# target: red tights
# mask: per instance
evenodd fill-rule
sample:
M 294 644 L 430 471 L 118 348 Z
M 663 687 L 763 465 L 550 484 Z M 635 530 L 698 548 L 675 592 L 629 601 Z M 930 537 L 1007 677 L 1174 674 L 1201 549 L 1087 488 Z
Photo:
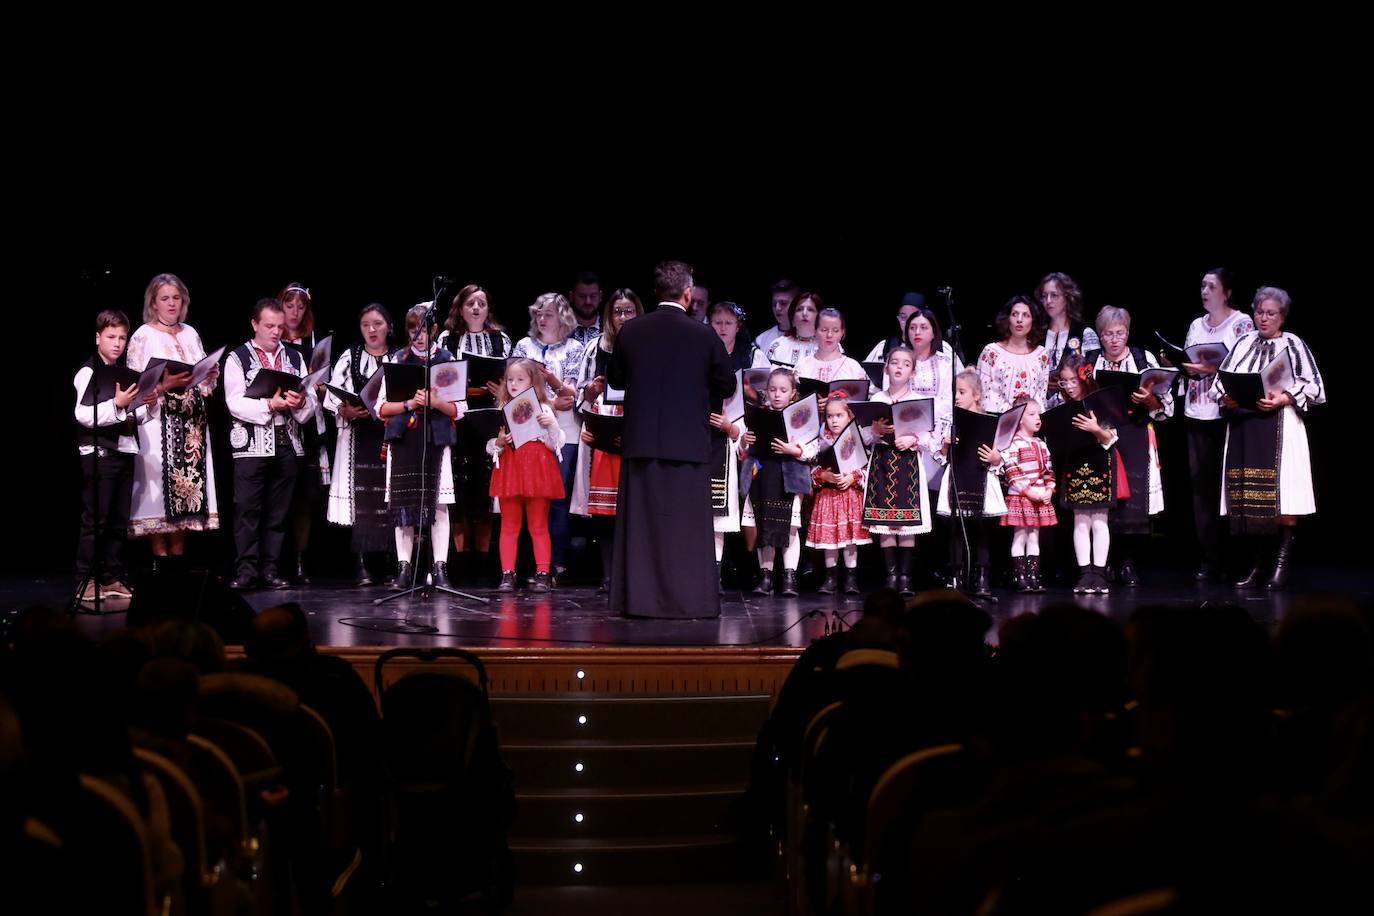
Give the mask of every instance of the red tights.
M 522 525 L 522 514 L 528 523 L 537 571 L 546 573 L 550 571 L 551 545 L 548 523 L 550 500 L 546 498 L 532 498 L 500 497 L 500 504 L 502 520 L 499 548 L 502 571 L 513 571 L 515 567 L 518 541 Z

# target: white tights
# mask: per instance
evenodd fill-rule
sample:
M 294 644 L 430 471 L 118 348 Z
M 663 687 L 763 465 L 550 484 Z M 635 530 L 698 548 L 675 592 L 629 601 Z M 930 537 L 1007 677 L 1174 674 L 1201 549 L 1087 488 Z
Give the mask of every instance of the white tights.
M 1012 557 L 1031 556 L 1039 556 L 1039 529 L 1035 527 L 1018 527 L 1014 528 L 1011 550 Z
M 851 544 L 840 548 L 825 548 L 825 565 L 827 569 L 833 568 L 837 565 L 840 552 L 843 551 L 845 568 L 856 569 L 858 545 Z
M 1110 535 L 1108 521 L 1108 509 L 1073 509 L 1073 538 L 1077 564 L 1081 567 L 1092 565 L 1101 567 L 1106 565 L 1110 544 Z
M 450 534 L 450 524 L 447 504 L 439 504 L 436 508 L 430 532 L 431 536 L 431 548 L 434 562 L 446 562 L 449 550 Z M 398 559 L 402 562 L 411 562 L 414 545 L 414 529 L 397 527 L 394 532 Z
M 795 571 L 799 564 L 801 547 L 798 527 L 792 527 L 789 531 L 789 540 L 783 555 L 784 569 Z M 766 570 L 772 570 L 775 562 L 775 548 L 768 546 L 758 546 L 758 552 L 760 568 Z

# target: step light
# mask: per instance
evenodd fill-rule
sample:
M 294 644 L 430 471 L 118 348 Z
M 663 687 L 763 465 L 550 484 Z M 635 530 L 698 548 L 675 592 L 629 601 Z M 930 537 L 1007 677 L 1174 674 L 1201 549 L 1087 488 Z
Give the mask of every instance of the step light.
M 588 720 L 586 715 L 578 715 L 577 721 L 579 725 L 586 725 Z
M 577 679 L 584 679 L 586 676 L 586 672 L 580 669 L 576 671 L 576 675 Z
M 583 871 L 583 867 L 581 863 L 574 863 L 573 868 L 574 873 L 578 873 L 579 874 Z
M 576 823 L 582 823 L 584 820 L 584 815 L 581 812 L 575 813 L 573 818 Z
M 581 762 L 577 762 L 574 766 L 574 770 L 579 773 L 583 772 L 584 766 Z

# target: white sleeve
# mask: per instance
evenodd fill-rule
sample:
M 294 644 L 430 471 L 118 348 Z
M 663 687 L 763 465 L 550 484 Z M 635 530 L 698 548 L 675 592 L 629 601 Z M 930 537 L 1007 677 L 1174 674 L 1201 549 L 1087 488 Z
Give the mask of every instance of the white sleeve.
M 350 354 L 346 351 L 336 362 L 331 372 L 329 384 L 345 390 L 352 390 L 349 370 Z M 337 414 L 343 403 L 336 395 L 326 390 L 322 405 L 323 409 Z
M 879 341 L 877 345 L 870 351 L 863 361 L 866 362 L 878 362 L 882 360 L 883 350 L 887 341 L 885 339 Z
M 564 445 L 566 440 L 565 434 L 561 426 L 556 422 L 551 426 L 545 429 L 541 438 L 554 454 L 556 458 L 561 456 L 561 449 Z M 556 412 L 546 404 L 541 406 L 542 411 L 556 418 Z
M 93 376 L 93 370 L 83 366 L 77 373 L 74 379 L 74 385 L 76 392 L 76 405 L 74 415 L 79 424 L 88 428 L 92 427 L 92 412 L 91 405 L 85 405 L 81 403 Z M 100 427 L 113 425 L 123 422 L 128 415 L 126 411 L 116 407 L 112 397 L 96 405 L 95 410 L 94 425 Z
M 242 421 L 258 425 L 266 425 L 272 422 L 272 413 L 267 400 L 259 398 L 249 398 L 245 396 L 246 386 L 244 373 L 237 357 L 232 355 L 225 362 L 224 380 L 226 404 L 231 415 Z

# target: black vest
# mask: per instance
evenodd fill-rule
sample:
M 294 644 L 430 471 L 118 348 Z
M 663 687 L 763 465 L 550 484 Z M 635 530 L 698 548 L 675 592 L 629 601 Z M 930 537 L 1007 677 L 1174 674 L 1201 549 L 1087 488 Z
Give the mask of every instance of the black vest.
M 136 423 L 133 417 L 135 403 L 131 403 L 126 419 L 122 422 L 93 428 L 88 428 L 73 420 L 77 428 L 78 445 L 102 448 L 112 451 L 117 450 L 121 436 L 135 436 Z M 81 399 L 81 405 L 88 410 L 97 404 L 113 398 L 116 379 L 113 374 L 103 370 L 108 368 L 96 354 L 81 365 L 86 368 L 90 368 L 93 374 Z M 117 363 L 118 368 L 124 368 L 123 363 Z

